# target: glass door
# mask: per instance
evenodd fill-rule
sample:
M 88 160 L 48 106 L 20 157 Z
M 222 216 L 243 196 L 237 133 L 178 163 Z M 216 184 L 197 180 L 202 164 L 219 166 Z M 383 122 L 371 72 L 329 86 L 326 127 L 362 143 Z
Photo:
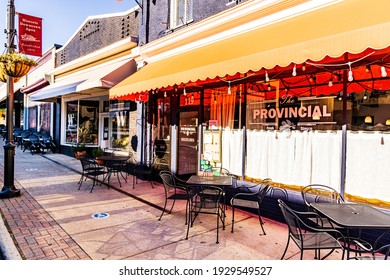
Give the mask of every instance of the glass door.
M 198 167 L 198 120 L 199 114 L 198 110 L 190 110 L 186 111 L 181 111 L 179 114 L 179 128 L 178 151 L 178 171 L 177 171 L 179 175 L 188 174 L 196 174 Z

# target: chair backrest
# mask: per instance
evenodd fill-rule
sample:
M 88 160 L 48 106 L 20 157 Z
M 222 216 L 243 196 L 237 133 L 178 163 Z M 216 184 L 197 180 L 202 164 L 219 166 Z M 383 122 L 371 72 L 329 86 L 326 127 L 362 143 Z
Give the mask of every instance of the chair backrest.
M 173 173 L 171 171 L 163 170 L 164 171 L 160 171 L 160 174 L 159 172 L 161 178 L 163 182 L 163 184 L 166 184 L 174 186 L 175 184 Z
M 28 131 L 25 131 L 21 132 L 20 136 L 23 138 L 24 138 L 28 137 L 31 133 L 31 132 L 27 130 Z
M 259 185 L 258 195 L 258 203 L 261 204 L 265 196 L 271 187 L 272 181 L 270 178 L 265 178 L 267 179 L 263 179 Z
M 284 188 L 275 186 L 270 186 L 270 188 L 268 190 L 268 195 L 276 199 L 281 199 L 285 201 L 287 201 L 289 198 L 288 193 Z
M 33 134 L 30 134 L 29 137 L 29 139 L 32 143 L 39 142 L 39 137 Z
M 98 169 L 98 168 L 97 164 L 95 160 L 87 157 L 81 157 L 80 160 L 82 167 L 82 168 L 84 172 L 89 171 L 93 171 Z
M 201 208 L 203 212 L 205 211 L 218 209 L 223 200 L 223 198 L 225 194 L 222 188 L 215 186 L 199 186 L 196 191 L 197 195 L 193 196 L 192 197 L 192 203 L 197 207 Z
M 303 236 L 302 231 L 304 227 L 303 226 L 304 224 L 295 211 L 286 205 L 285 202 L 280 199 L 278 199 L 278 204 L 288 227 L 290 236 L 299 244 L 302 244 L 303 240 Z
M 312 184 L 307 186 L 306 186 L 301 190 L 301 194 L 304 202 L 307 207 L 310 208 L 310 204 L 313 203 L 345 203 L 344 199 L 339 192 L 332 188 L 328 186 L 319 184 Z

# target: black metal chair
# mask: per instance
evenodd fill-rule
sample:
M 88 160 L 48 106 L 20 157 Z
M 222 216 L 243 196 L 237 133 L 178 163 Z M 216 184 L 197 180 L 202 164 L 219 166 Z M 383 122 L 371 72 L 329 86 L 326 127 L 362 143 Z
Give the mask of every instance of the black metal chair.
M 232 225 L 231 232 L 234 233 L 234 227 L 235 219 L 234 221 L 235 213 L 235 208 L 238 207 L 254 209 L 257 209 L 259 222 L 264 235 L 266 235 L 263 225 L 264 224 L 261 217 L 261 213 L 260 209 L 264 198 L 269 189 L 272 182 L 271 178 L 266 178 L 259 183 L 255 185 L 251 186 L 242 186 L 235 188 L 236 192 L 232 198 L 230 202 L 232 209 Z
M 29 149 L 31 154 L 35 153 L 39 153 L 42 152 L 42 148 L 43 148 L 41 143 L 39 137 L 33 134 L 30 134 L 29 137 Z
M 220 188 L 215 186 L 189 186 L 190 196 L 190 200 L 188 214 L 188 218 L 186 239 L 188 239 L 190 227 L 193 227 L 194 222 L 199 214 L 214 215 L 216 216 L 216 228 L 217 232 L 216 243 L 219 244 L 219 224 L 221 220 L 222 224 L 223 231 L 225 228 L 225 208 L 223 203 L 225 195 L 224 191 Z
M 53 154 L 56 150 L 56 145 L 54 141 L 50 135 L 46 134 L 42 134 L 40 138 L 41 140 L 42 149 L 48 151 L 46 150 L 51 150 Z
M 23 151 L 23 152 L 27 149 L 29 148 L 30 142 L 29 136 L 33 133 L 30 132 L 32 131 L 26 130 L 20 133 L 17 139 L 17 140 L 19 143 L 18 145 L 20 146 Z
M 344 199 L 339 192 L 332 188 L 328 186 L 320 184 L 312 184 L 304 187 L 301 191 L 302 198 L 305 205 L 308 211 L 313 211 L 310 204 L 313 203 L 345 203 Z M 322 227 L 329 228 L 333 228 L 338 227 L 332 223 L 327 219 L 321 216 L 321 222 Z M 319 222 L 317 217 L 314 219 L 309 219 L 313 222 L 318 224 Z
M 152 188 L 154 188 L 153 179 L 154 161 L 155 159 L 149 162 L 136 162 L 134 158 L 134 164 L 131 172 L 133 176 L 133 189 L 135 188 L 135 184 L 139 183 L 138 182 L 138 177 L 143 178 L 141 179 L 146 180 L 151 184 Z
M 113 158 L 113 160 L 108 160 L 104 161 L 104 164 L 107 169 L 108 175 L 108 184 L 110 180 L 112 175 L 116 176 L 120 187 L 122 187 L 122 182 L 121 184 L 120 176 L 124 179 L 127 184 L 127 160 L 122 160 L 123 155 L 118 153 L 117 154 L 114 150 L 111 155 Z M 119 157 L 116 160 L 115 157 Z M 124 173 L 126 174 L 124 176 L 123 172 Z
M 164 170 L 159 173 L 162 180 L 164 187 L 165 199 L 163 209 L 161 214 L 158 220 L 162 220 L 161 219 L 166 211 L 168 200 L 172 201 L 171 209 L 168 212 L 169 215 L 171 213 L 174 206 L 176 200 L 186 200 L 186 210 L 185 212 L 186 220 L 185 224 L 187 225 L 188 211 L 190 197 L 190 193 L 188 189 L 185 181 L 180 179 L 173 173 L 170 171 Z
M 288 238 L 286 246 L 281 258 L 284 259 L 286 253 L 291 239 L 294 242 L 300 250 L 300 258 L 302 261 L 304 251 L 309 250 L 313 250 L 317 252 L 320 260 L 320 254 L 320 250 L 329 250 L 329 252 L 323 257 L 321 259 L 324 259 L 330 255 L 334 250 L 339 249 L 343 251 L 342 258 L 344 258 L 344 252 L 345 248 L 342 244 L 346 240 L 344 236 L 340 231 L 333 229 L 314 228 L 306 224 L 303 217 L 307 215 L 313 216 L 318 215 L 314 212 L 299 212 L 294 210 L 289 207 L 280 199 L 278 199 L 278 204 L 288 227 Z
M 100 181 L 100 185 L 104 182 L 105 178 L 107 178 L 108 174 L 108 171 L 101 166 L 97 164 L 96 160 L 92 158 L 87 157 L 83 157 L 79 159 L 82 166 L 82 172 L 81 177 L 78 184 L 79 184 L 79 188 L 78 189 L 80 190 L 82 183 L 88 179 L 91 179 L 93 183 L 90 192 L 92 192 L 94 188 L 98 183 Z M 99 181 L 99 176 L 102 176 L 101 181 L 100 179 Z
M 362 260 L 390 260 L 389 258 L 390 252 L 390 244 L 386 244 L 376 249 L 370 250 L 368 255 L 358 255 L 351 259 Z

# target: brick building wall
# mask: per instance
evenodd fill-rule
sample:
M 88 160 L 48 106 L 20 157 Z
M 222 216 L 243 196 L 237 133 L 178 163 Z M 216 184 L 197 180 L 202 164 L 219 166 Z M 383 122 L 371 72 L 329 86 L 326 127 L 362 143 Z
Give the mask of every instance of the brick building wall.
M 139 18 L 140 22 L 139 39 L 139 44 L 142 45 L 157 39 L 175 31 L 175 29 L 169 29 L 170 15 L 170 8 L 172 0 L 141 0 L 143 7 L 139 12 L 143 14 Z M 200 21 L 218 13 L 236 6 L 236 5 L 249 0 L 197 0 L 193 0 L 193 20 L 190 24 Z M 149 14 L 147 13 L 149 8 Z M 186 27 L 183 26 L 179 28 Z
M 139 11 L 132 11 L 124 15 L 108 17 L 89 17 L 84 24 L 74 35 L 68 42 L 57 54 L 56 68 L 57 67 L 89 54 L 93 52 L 108 46 L 116 42 L 132 37 L 138 37 L 139 20 L 138 19 Z

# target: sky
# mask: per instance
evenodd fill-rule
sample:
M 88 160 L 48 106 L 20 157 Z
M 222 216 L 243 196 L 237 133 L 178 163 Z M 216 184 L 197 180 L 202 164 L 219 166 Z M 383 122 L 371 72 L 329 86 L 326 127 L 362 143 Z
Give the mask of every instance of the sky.
M 138 5 L 135 0 L 14 0 L 15 11 L 29 15 L 42 18 L 42 52 L 44 53 L 48 50 L 55 44 L 64 45 L 73 35 L 85 20 L 88 16 L 92 16 L 112 13 L 123 12 L 128 10 Z M 1 53 L 5 53 L 6 49 L 5 45 L 6 41 L 6 34 L 2 31 L 6 29 L 7 19 L 7 10 L 8 0 L 0 0 L 0 46 L 4 49 L 0 49 Z M 18 19 L 16 14 L 15 21 L 15 27 L 17 30 Z

